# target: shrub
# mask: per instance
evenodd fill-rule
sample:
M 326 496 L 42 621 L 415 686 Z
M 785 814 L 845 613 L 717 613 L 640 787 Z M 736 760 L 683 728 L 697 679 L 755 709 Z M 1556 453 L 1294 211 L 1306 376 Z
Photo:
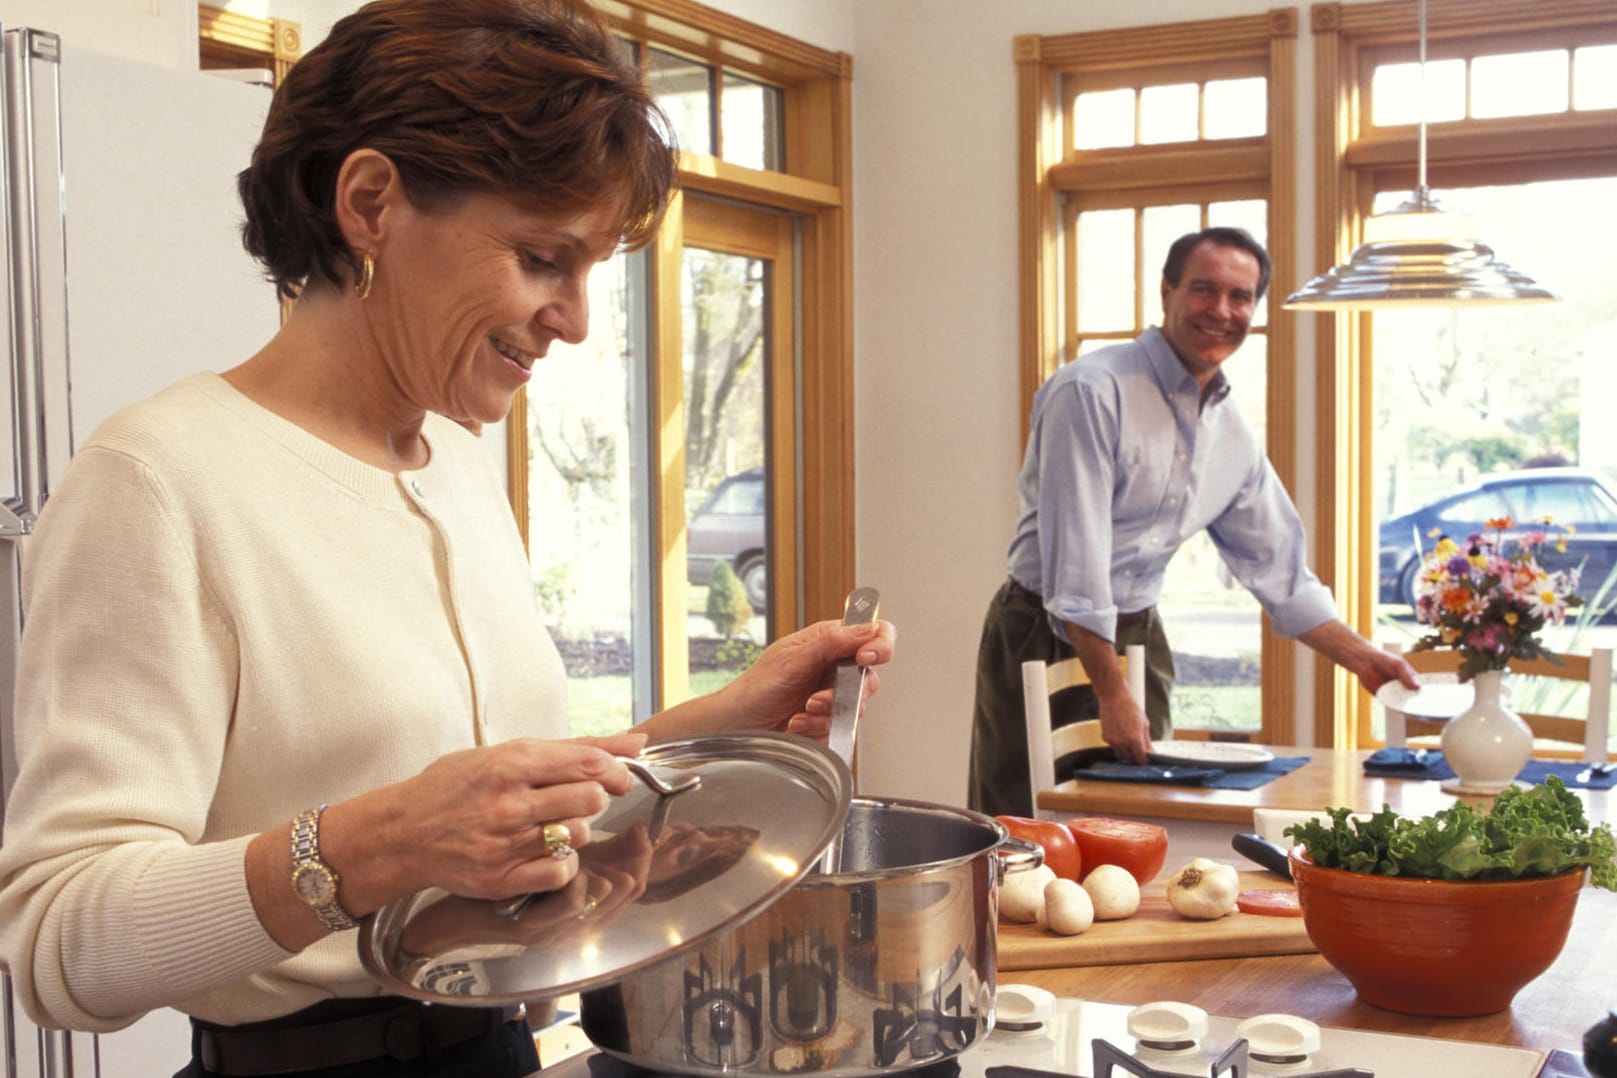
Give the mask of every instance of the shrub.
M 747 625 L 752 616 L 752 608 L 741 582 L 728 563 L 720 561 L 716 564 L 714 574 L 708 590 L 706 615 L 718 633 L 727 639 L 736 635 L 738 629 Z

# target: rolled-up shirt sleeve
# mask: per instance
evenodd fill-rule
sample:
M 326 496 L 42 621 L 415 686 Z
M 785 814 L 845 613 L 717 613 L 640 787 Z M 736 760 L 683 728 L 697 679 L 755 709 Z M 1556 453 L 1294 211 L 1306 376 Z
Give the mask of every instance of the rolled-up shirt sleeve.
M 1258 459 L 1253 476 L 1233 502 L 1207 530 L 1233 576 L 1255 596 L 1282 637 L 1294 638 L 1338 616 L 1331 592 L 1307 566 L 1304 524 L 1268 459 Z

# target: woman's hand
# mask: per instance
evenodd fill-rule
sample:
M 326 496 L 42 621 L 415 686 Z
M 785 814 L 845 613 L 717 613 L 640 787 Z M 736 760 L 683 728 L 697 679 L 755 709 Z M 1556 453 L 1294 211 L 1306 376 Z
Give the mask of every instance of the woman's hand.
M 554 741 L 524 739 L 453 753 L 438 759 L 413 778 L 333 806 L 322 817 L 321 852 L 342 877 L 341 892 L 345 908 L 356 917 L 373 911 L 392 899 L 432 886 L 471 898 L 495 899 L 565 888 L 578 872 L 578 858 L 571 853 L 590 841 L 589 820 L 605 810 L 610 796 L 627 793 L 632 779 L 621 757 L 638 755 L 646 739 L 636 732 L 607 737 Z M 546 824 L 561 824 L 570 834 L 568 854 L 558 857 L 546 841 Z
M 654 717 L 641 725 L 655 740 L 714 732 L 785 731 L 822 740 L 827 736 L 833 695 L 831 685 L 837 662 L 848 657 L 870 669 L 866 676 L 864 695 L 868 698 L 879 690 L 879 677 L 874 668 L 891 660 L 896 642 L 896 628 L 886 621 L 848 627 L 837 621 L 820 621 L 774 642 L 733 682 L 709 696 L 697 698 Z

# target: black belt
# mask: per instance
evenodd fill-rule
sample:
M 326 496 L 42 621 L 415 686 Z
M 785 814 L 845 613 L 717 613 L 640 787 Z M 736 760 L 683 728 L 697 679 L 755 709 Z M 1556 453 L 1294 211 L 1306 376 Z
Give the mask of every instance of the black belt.
M 1139 611 L 1129 612 L 1119 612 L 1116 619 L 1117 630 L 1130 629 L 1144 626 L 1149 623 L 1153 608 L 1147 608 Z M 1022 585 L 1013 578 L 1008 578 L 1008 587 L 1015 596 L 1042 609 L 1044 600 L 1040 594 Z
M 523 1006 L 472 1008 L 432 1005 L 394 998 L 363 1001 L 328 1001 L 282 1019 L 241 1026 L 222 1026 L 193 1019 L 197 1058 L 207 1070 L 221 1075 L 248 1076 L 294 1074 L 384 1058 L 406 1061 L 421 1057 L 429 1049 L 444 1048 L 493 1033 L 525 1016 Z

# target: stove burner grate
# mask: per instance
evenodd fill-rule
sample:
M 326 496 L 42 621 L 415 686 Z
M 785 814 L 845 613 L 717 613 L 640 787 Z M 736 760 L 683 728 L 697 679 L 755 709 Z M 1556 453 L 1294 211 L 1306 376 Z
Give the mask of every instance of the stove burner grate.
M 1181 1073 L 1163 1071 L 1153 1067 L 1105 1040 L 1097 1038 L 1092 1043 L 1094 1078 L 1112 1078 L 1115 1066 L 1138 1078 L 1182 1078 Z M 1210 1064 L 1209 1071 L 1210 1078 L 1222 1078 L 1226 1074 L 1236 1078 L 1247 1078 L 1249 1062 L 1249 1043 L 1244 1037 L 1233 1043 Z M 1357 1068 L 1341 1068 L 1296 1075 L 1287 1078 L 1374 1078 L 1373 1072 Z M 988 1078 L 995 1078 L 992 1069 Z

